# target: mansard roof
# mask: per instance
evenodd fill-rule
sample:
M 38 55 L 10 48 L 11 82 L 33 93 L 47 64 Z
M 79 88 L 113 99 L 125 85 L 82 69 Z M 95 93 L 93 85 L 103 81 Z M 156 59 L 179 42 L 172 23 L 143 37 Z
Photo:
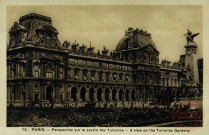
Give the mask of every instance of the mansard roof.
M 35 19 L 36 18 L 37 19 L 46 21 L 51 22 L 52 21 L 50 17 L 44 16 L 39 14 L 33 13 L 29 13 L 31 14 L 28 14 L 24 16 L 20 17 L 19 21 L 22 22 L 20 21 L 24 21 L 28 19 Z

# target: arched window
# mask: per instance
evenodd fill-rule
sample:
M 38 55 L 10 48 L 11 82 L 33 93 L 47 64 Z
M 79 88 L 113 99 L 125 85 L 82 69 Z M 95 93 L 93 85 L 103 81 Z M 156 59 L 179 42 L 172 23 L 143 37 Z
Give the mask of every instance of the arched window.
M 72 98 L 75 102 L 77 99 L 77 90 L 74 86 L 71 90 L 71 100 Z
M 99 81 L 102 82 L 103 78 L 103 72 L 101 70 L 99 73 Z
M 121 88 L 119 91 L 119 100 L 123 100 L 123 90 Z
M 79 69 L 75 69 L 74 72 L 75 80 L 78 80 L 79 78 Z
M 117 93 L 116 89 L 113 89 L 112 94 L 112 100 L 114 100 L 115 102 L 116 98 L 116 93 Z
M 70 69 L 68 69 L 67 74 L 67 79 L 68 79 L 72 78 L 70 76 Z
M 110 93 L 109 89 L 106 89 L 105 92 L 105 100 L 107 101 L 111 100 L 109 98 L 109 93 Z
M 99 62 L 99 67 L 102 68 L 102 62 Z
M 128 75 L 127 73 L 125 77 L 127 83 L 129 79 L 129 74 Z
M 127 88 L 126 93 L 126 97 L 125 95 L 126 100 L 129 100 L 129 90 Z
M 80 94 L 80 96 L 83 102 L 84 101 L 86 100 L 85 96 L 86 92 L 86 89 L 84 88 L 82 88 Z
M 96 75 L 95 71 L 91 71 L 91 78 L 93 82 L 95 79 L 95 73 Z
M 102 100 L 101 96 L 102 98 L 102 90 L 103 89 L 99 88 L 97 93 L 97 97 L 98 101 L 101 101 Z
M 147 61 L 147 57 L 145 53 L 143 56 L 143 62 L 146 62 Z
M 122 73 L 119 75 L 120 83 L 122 83 L 123 74 Z
M 87 70 L 83 70 L 83 80 L 86 81 L 87 79 Z
M 89 97 L 90 101 L 94 101 L 94 93 L 95 93 L 93 88 L 92 87 L 89 91 Z
M 111 74 L 113 75 L 113 79 L 115 83 L 117 80 L 117 74 L 115 73 Z
M 109 72 L 106 72 L 106 82 L 109 82 L 110 74 Z
M 131 96 L 132 100 L 134 100 L 136 99 L 136 94 L 135 90 L 132 90 L 132 98 Z

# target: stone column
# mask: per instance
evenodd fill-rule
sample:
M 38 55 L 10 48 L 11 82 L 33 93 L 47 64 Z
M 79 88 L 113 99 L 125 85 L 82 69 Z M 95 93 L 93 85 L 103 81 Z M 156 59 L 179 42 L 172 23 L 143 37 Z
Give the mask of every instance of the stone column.
M 105 101 L 105 92 L 103 88 L 102 90 L 101 97 L 102 101 Z
M 138 100 L 139 98 L 139 91 L 136 87 L 135 94 L 135 100 Z
M 112 101 L 112 89 L 110 89 L 109 92 L 109 100 Z
M 70 79 L 74 79 L 75 78 L 74 71 L 75 70 L 70 70 Z
M 91 88 L 87 89 L 86 90 L 85 97 L 86 101 L 90 101 L 89 96 L 89 89 Z
M 68 87 L 67 90 L 68 95 L 68 99 L 66 100 L 72 101 L 71 94 L 71 87 Z
M 58 86 L 54 85 L 53 94 L 54 92 L 54 98 L 52 99 L 56 100 L 57 98 L 57 87 Z
M 46 91 L 44 85 L 41 86 L 43 96 L 43 100 L 46 100 Z
M 81 90 L 79 89 L 81 88 L 77 89 L 76 98 L 77 96 L 77 101 L 81 101 L 80 92 Z
M 43 73 L 44 69 L 43 63 L 41 63 L 41 68 L 40 73 L 40 77 L 44 77 Z
M 16 77 L 18 76 L 18 66 L 16 62 L 15 64 L 16 68 L 15 66 L 16 70 L 15 68 L 16 72 L 17 73 L 13 76 Z
M 57 100 L 61 101 L 60 100 L 60 91 L 61 87 L 58 86 L 57 89 L 58 87 L 57 91 L 58 89 L 57 94 Z M 62 85 L 61 84 L 61 86 L 62 86 Z
M 126 101 L 126 92 L 127 91 L 123 90 L 122 97 L 122 101 Z
M 98 102 L 97 95 L 97 89 L 94 89 L 94 93 L 93 97 L 95 102 Z
M 139 93 L 139 99 L 142 100 L 142 95 L 143 97 L 142 93 L 141 88 L 140 86 Z
M 17 96 L 17 100 L 20 100 L 20 96 L 19 91 L 20 91 L 19 86 L 20 85 L 16 85 Z
M 40 101 L 44 100 L 43 99 L 43 92 L 41 84 L 40 86 Z
M 119 99 L 119 90 L 117 88 L 116 93 L 116 101 L 120 100 Z
M 95 82 L 99 81 L 99 74 L 96 70 L 95 75 Z
M 16 72 L 17 77 L 19 77 L 19 65 L 20 64 L 16 63 L 16 70 L 17 74 Z
M 129 90 L 128 97 L 128 101 L 132 100 L 131 99 L 131 90 Z

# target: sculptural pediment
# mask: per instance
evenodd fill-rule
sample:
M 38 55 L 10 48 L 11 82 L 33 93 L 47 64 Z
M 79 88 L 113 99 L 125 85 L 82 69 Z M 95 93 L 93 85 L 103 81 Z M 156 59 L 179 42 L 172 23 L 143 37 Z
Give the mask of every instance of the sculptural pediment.
M 143 46 L 142 50 L 145 51 L 156 53 L 160 54 L 159 53 L 152 45 L 148 45 L 144 47 Z

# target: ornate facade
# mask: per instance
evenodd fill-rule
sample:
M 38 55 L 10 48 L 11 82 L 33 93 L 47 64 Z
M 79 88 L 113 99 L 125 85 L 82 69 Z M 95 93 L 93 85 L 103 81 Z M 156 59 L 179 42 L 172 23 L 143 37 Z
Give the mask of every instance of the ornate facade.
M 184 66 L 181 61 L 172 64 L 164 59 L 160 65 L 159 60 L 159 52 L 151 38 L 151 34 L 141 30 L 129 28 L 125 33 L 125 37 L 121 39 L 113 52 L 109 52 L 105 47 L 102 51 L 95 52 L 92 46 L 88 47 L 77 43 L 70 43 L 66 41 L 62 44 L 59 42 L 57 29 L 52 27 L 52 18 L 32 13 L 19 18 L 19 25 L 16 21 L 13 27 L 9 30 L 10 40 L 7 52 L 7 102 L 8 106 L 22 106 L 26 107 L 30 106 L 45 107 L 80 107 L 90 103 L 95 103 L 95 107 L 123 107 L 127 108 L 136 107 L 144 107 L 152 105 L 168 105 L 176 95 L 184 79 L 182 70 Z

